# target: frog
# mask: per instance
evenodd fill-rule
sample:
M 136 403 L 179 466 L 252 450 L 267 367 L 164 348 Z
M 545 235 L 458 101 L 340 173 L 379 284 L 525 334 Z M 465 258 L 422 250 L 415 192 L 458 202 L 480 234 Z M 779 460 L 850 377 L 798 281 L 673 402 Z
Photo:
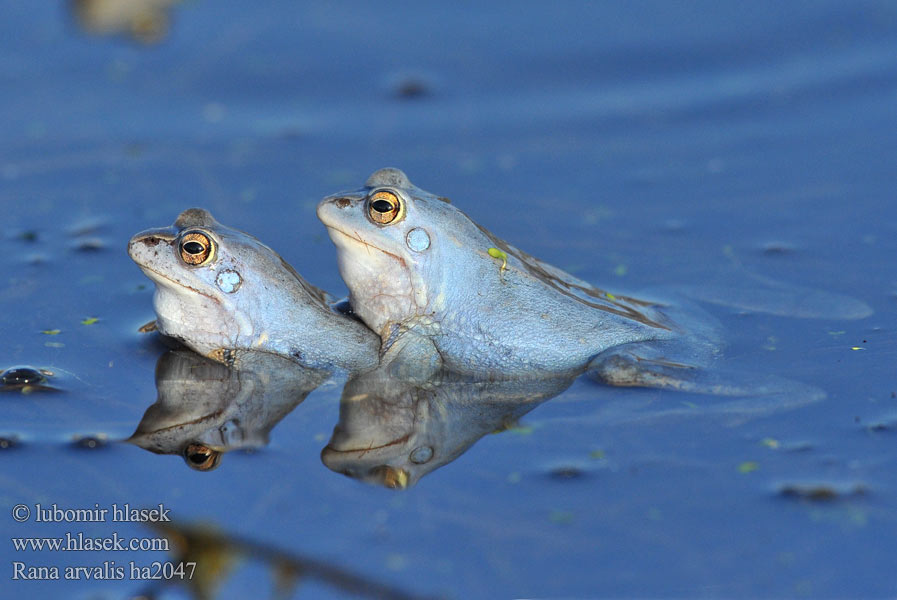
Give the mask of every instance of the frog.
M 401 358 L 401 364 L 427 364 L 430 371 L 445 369 L 460 373 L 498 378 L 549 377 L 588 372 L 613 385 L 677 386 L 693 365 L 681 362 L 682 349 L 687 357 L 701 362 L 718 351 L 718 329 L 711 318 L 701 327 L 687 316 L 699 311 L 676 306 L 662 299 L 605 291 L 522 251 L 475 222 L 450 201 L 413 185 L 405 173 L 393 167 L 374 171 L 361 189 L 325 196 L 316 210 L 337 250 L 338 268 L 347 286 L 352 309 L 381 339 L 381 360 Z M 658 367 L 649 373 L 646 369 L 649 363 Z
M 287 357 L 306 367 L 317 369 L 365 370 L 376 367 L 379 361 L 379 338 L 349 312 L 341 308 L 331 295 L 307 282 L 280 255 L 253 236 L 221 224 L 205 209 L 193 208 L 181 212 L 171 227 L 146 230 L 133 236 L 128 245 L 128 254 L 155 285 L 153 304 L 156 315 L 155 327 L 161 334 L 179 341 L 200 355 L 237 367 L 241 351 L 267 352 Z

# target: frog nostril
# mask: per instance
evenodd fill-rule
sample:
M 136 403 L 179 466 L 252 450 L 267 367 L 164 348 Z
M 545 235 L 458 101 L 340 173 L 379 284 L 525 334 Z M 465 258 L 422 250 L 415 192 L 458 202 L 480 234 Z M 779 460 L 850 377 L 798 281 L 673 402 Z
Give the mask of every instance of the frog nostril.
M 341 209 L 348 207 L 351 203 L 349 199 L 344 197 L 343 197 L 336 199 L 334 202 L 337 207 Z

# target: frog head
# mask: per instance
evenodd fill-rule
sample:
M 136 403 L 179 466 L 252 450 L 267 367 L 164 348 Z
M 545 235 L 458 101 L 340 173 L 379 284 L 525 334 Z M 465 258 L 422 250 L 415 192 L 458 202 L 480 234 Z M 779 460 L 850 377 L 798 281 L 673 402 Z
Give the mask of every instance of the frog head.
M 472 293 L 473 287 L 464 284 L 478 277 L 474 265 L 479 261 L 490 260 L 486 251 L 491 244 L 485 241 L 485 236 L 473 222 L 446 200 L 414 186 L 401 170 L 386 167 L 373 173 L 361 189 L 328 196 L 320 202 L 317 211 L 337 249 L 340 273 L 349 289 L 354 312 L 385 340 L 392 324 L 403 324 L 416 317 L 438 321 L 447 306 L 446 295 L 452 294 L 456 306 L 465 304 L 457 297 Z
M 324 305 L 323 293 L 309 285 L 275 252 L 252 236 L 219 224 L 207 210 L 194 208 L 183 211 L 171 227 L 142 231 L 129 241 L 129 255 L 156 285 L 154 300 L 158 328 L 163 334 L 180 339 L 202 354 L 209 354 L 217 349 L 261 346 L 286 312 L 313 304 Z

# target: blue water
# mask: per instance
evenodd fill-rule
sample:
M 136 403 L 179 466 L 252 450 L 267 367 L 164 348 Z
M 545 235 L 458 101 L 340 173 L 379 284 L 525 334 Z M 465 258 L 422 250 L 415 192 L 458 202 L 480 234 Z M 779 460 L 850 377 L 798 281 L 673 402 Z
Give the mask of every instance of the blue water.
M 16 524 L 9 511 L 17 504 L 69 507 L 164 505 L 181 524 L 209 523 L 218 531 L 296 557 L 308 557 L 409 594 L 458 598 L 531 597 L 891 597 L 897 594 L 897 410 L 895 365 L 897 124 L 897 6 L 886 2 L 497 4 L 426 7 L 413 3 L 296 6 L 294 2 L 213 3 L 206 0 L 173 6 L 170 32 L 156 45 L 143 45 L 123 36 L 94 36 L 79 29 L 64 3 L 6 3 L 0 24 L 0 244 L 6 267 L 0 290 L 0 369 L 22 364 L 51 369 L 58 392 L 0 392 L 0 437 L 19 441 L 0 452 L 0 536 L 154 534 L 140 524 Z M 321 196 L 358 185 L 382 166 L 401 166 L 420 187 L 445 196 L 501 238 L 606 289 L 686 285 L 751 285 L 746 273 L 860 299 L 874 310 L 864 320 L 802 319 L 722 306 L 707 308 L 724 325 L 728 344 L 719 368 L 786 378 L 823 389 L 826 399 L 787 410 L 766 406 L 750 415 L 713 410 L 722 400 L 694 394 L 602 387 L 584 379 L 529 413 L 511 431 L 484 437 L 465 453 L 403 492 L 367 485 L 328 470 L 319 457 L 339 418 L 340 379 L 316 389 L 271 431 L 269 446 L 225 454 L 216 471 L 194 472 L 180 459 L 124 444 L 157 396 L 153 369 L 166 346 L 136 328 L 152 319 L 151 284 L 126 256 L 125 243 L 138 230 L 170 224 L 182 209 L 198 205 L 274 247 L 310 281 L 338 295 L 344 293 L 331 244 L 313 211 Z M 56 566 L 169 560 L 166 554 L 17 552 L 0 540 L 0 597 L 119 598 L 146 590 L 140 581 L 11 581 L 13 561 Z M 215 597 L 243 597 L 272 585 L 268 564 L 236 566 Z M 300 597 L 346 597 L 338 587 L 315 577 L 300 585 Z M 830 500 L 782 494 L 789 485 L 831 491 Z M 72 443 L 80 435 L 109 440 L 93 450 Z M 169 587 L 159 597 L 191 597 L 187 587 Z

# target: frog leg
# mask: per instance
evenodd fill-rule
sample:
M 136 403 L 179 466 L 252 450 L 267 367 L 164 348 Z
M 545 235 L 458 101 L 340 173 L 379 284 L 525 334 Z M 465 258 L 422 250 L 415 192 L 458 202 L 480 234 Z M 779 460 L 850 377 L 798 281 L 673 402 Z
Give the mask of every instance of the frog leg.
M 692 365 L 676 362 L 659 357 L 653 358 L 641 355 L 634 350 L 601 354 L 588 365 L 587 374 L 590 378 L 612 386 L 631 387 L 644 387 L 670 389 L 685 391 L 696 391 L 695 379 L 698 368 Z
M 715 366 L 711 369 L 702 368 L 701 364 L 709 364 L 709 354 L 703 353 L 700 348 L 694 356 L 686 357 L 688 361 L 670 359 L 664 353 L 664 344 L 655 345 L 636 343 L 602 352 L 589 363 L 586 373 L 589 378 L 612 386 L 645 387 L 719 396 L 747 398 L 765 397 L 774 405 L 792 405 L 818 401 L 825 397 L 825 393 L 818 388 L 773 375 L 719 369 Z M 677 348 L 675 342 L 666 349 L 671 357 Z M 748 407 L 754 406 L 754 400 L 748 400 Z

